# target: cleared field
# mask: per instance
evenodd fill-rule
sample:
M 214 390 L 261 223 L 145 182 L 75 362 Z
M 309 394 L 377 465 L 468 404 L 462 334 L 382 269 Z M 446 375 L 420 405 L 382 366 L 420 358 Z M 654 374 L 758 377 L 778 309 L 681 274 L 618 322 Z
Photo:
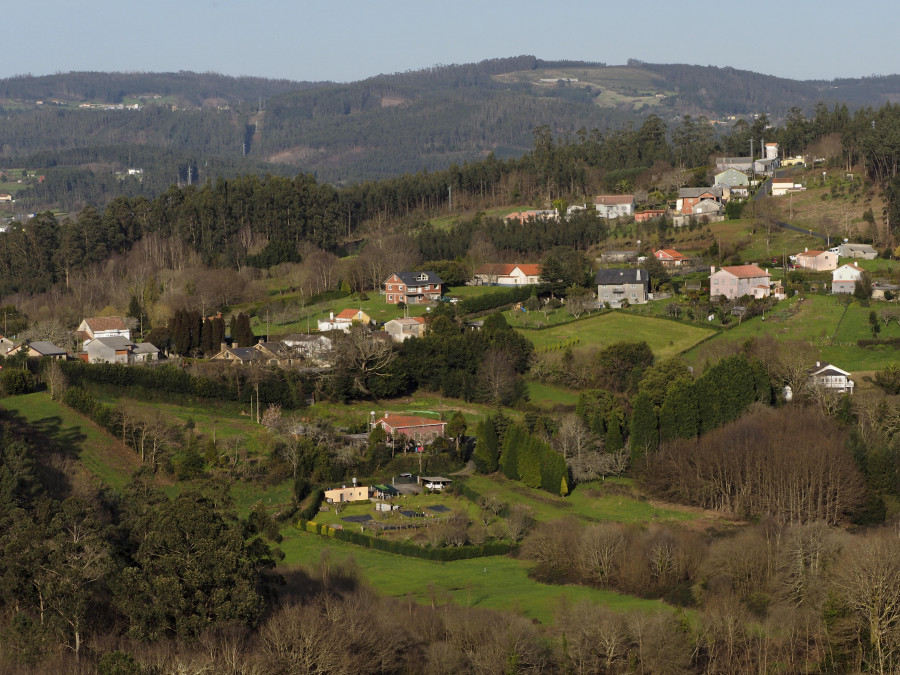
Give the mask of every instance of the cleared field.
M 140 467 L 139 458 L 122 444 L 105 431 L 76 412 L 51 399 L 47 393 L 40 392 L 0 399 L 0 405 L 25 420 L 36 432 L 76 458 L 93 474 L 112 487 L 120 490 L 129 481 L 132 473 Z
M 612 312 L 541 330 L 518 329 L 538 347 L 553 348 L 567 341 L 578 339 L 578 343 L 572 347 L 574 352 L 601 348 L 620 341 L 646 341 L 658 359 L 670 358 L 688 349 L 711 335 L 711 329 L 688 325 L 663 319 L 636 316 L 622 312 Z
M 650 600 L 579 586 L 542 584 L 527 577 L 529 563 L 507 557 L 489 557 L 443 563 L 385 553 L 299 531 L 291 525 L 280 530 L 285 539 L 280 546 L 286 557 L 279 571 L 288 575 L 293 565 L 317 563 L 323 555 L 333 560 L 353 559 L 369 583 L 380 593 L 398 598 L 410 597 L 417 602 L 454 603 L 467 606 L 517 611 L 543 623 L 550 623 L 562 605 L 584 599 L 618 610 L 672 611 L 671 607 L 659 601 Z

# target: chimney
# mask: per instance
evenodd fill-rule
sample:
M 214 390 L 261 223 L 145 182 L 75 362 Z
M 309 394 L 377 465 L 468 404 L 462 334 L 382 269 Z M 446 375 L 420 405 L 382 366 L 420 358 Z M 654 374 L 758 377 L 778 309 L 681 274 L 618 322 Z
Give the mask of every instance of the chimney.
M 221 342 L 220 345 L 220 351 L 223 351 L 228 348 L 226 342 Z
M 334 313 L 332 310 L 329 314 L 330 320 L 331 321 L 333 322 L 334 320 Z
M 715 274 L 716 270 L 716 266 L 711 266 L 710 271 L 711 269 L 710 274 Z
M 805 252 L 808 252 L 809 248 L 808 250 L 808 247 L 805 247 Z
M 818 360 L 816 363 L 816 366 L 817 368 L 821 366 L 821 364 Z
M 641 270 L 638 268 L 636 271 L 636 281 L 641 281 Z

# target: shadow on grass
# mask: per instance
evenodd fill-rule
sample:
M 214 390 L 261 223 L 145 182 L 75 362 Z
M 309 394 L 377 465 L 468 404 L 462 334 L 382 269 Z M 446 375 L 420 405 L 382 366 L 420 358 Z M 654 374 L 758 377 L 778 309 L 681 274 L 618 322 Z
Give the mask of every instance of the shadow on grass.
M 83 443 L 88 439 L 81 431 L 73 427 L 65 427 L 62 419 L 57 416 L 49 416 L 29 423 L 25 418 L 3 408 L 0 412 L 0 423 L 6 425 L 12 436 L 26 441 L 33 449 L 39 480 L 54 498 L 62 499 L 67 496 L 71 488 L 69 477 L 64 469 L 66 462 L 77 460 Z

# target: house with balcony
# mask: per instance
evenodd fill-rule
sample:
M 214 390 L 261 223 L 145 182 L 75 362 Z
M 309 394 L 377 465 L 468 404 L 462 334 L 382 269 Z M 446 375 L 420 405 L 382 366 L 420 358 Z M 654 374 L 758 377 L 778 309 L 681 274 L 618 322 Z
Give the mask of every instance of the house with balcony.
M 440 301 L 443 291 L 443 281 L 434 271 L 423 271 L 421 272 L 402 272 L 393 274 L 383 283 L 386 302 L 390 304 L 397 304 L 401 302 L 408 304 L 422 304 Z

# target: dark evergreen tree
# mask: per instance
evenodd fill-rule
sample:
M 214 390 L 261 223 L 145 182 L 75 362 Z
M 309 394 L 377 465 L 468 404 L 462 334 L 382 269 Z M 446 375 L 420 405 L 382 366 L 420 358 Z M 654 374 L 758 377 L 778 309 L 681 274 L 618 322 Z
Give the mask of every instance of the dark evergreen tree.
M 492 473 L 496 471 L 498 467 L 499 453 L 499 442 L 493 420 L 488 416 L 479 422 L 476 429 L 476 445 L 472 457 L 477 469 L 480 473 Z
M 604 447 L 605 451 L 609 453 L 620 452 L 624 447 L 624 442 L 618 414 L 613 412 L 608 415 L 606 426 L 606 431 Z
M 650 396 L 646 391 L 642 391 L 634 398 L 629 437 L 630 453 L 632 465 L 636 465 L 638 461 L 657 450 L 659 443 L 659 436 L 657 415 Z
M 667 391 L 659 414 L 660 440 L 664 442 L 682 438 L 695 438 L 699 432 L 699 411 L 694 390 L 693 381 L 688 378 L 680 378 L 671 383 Z

